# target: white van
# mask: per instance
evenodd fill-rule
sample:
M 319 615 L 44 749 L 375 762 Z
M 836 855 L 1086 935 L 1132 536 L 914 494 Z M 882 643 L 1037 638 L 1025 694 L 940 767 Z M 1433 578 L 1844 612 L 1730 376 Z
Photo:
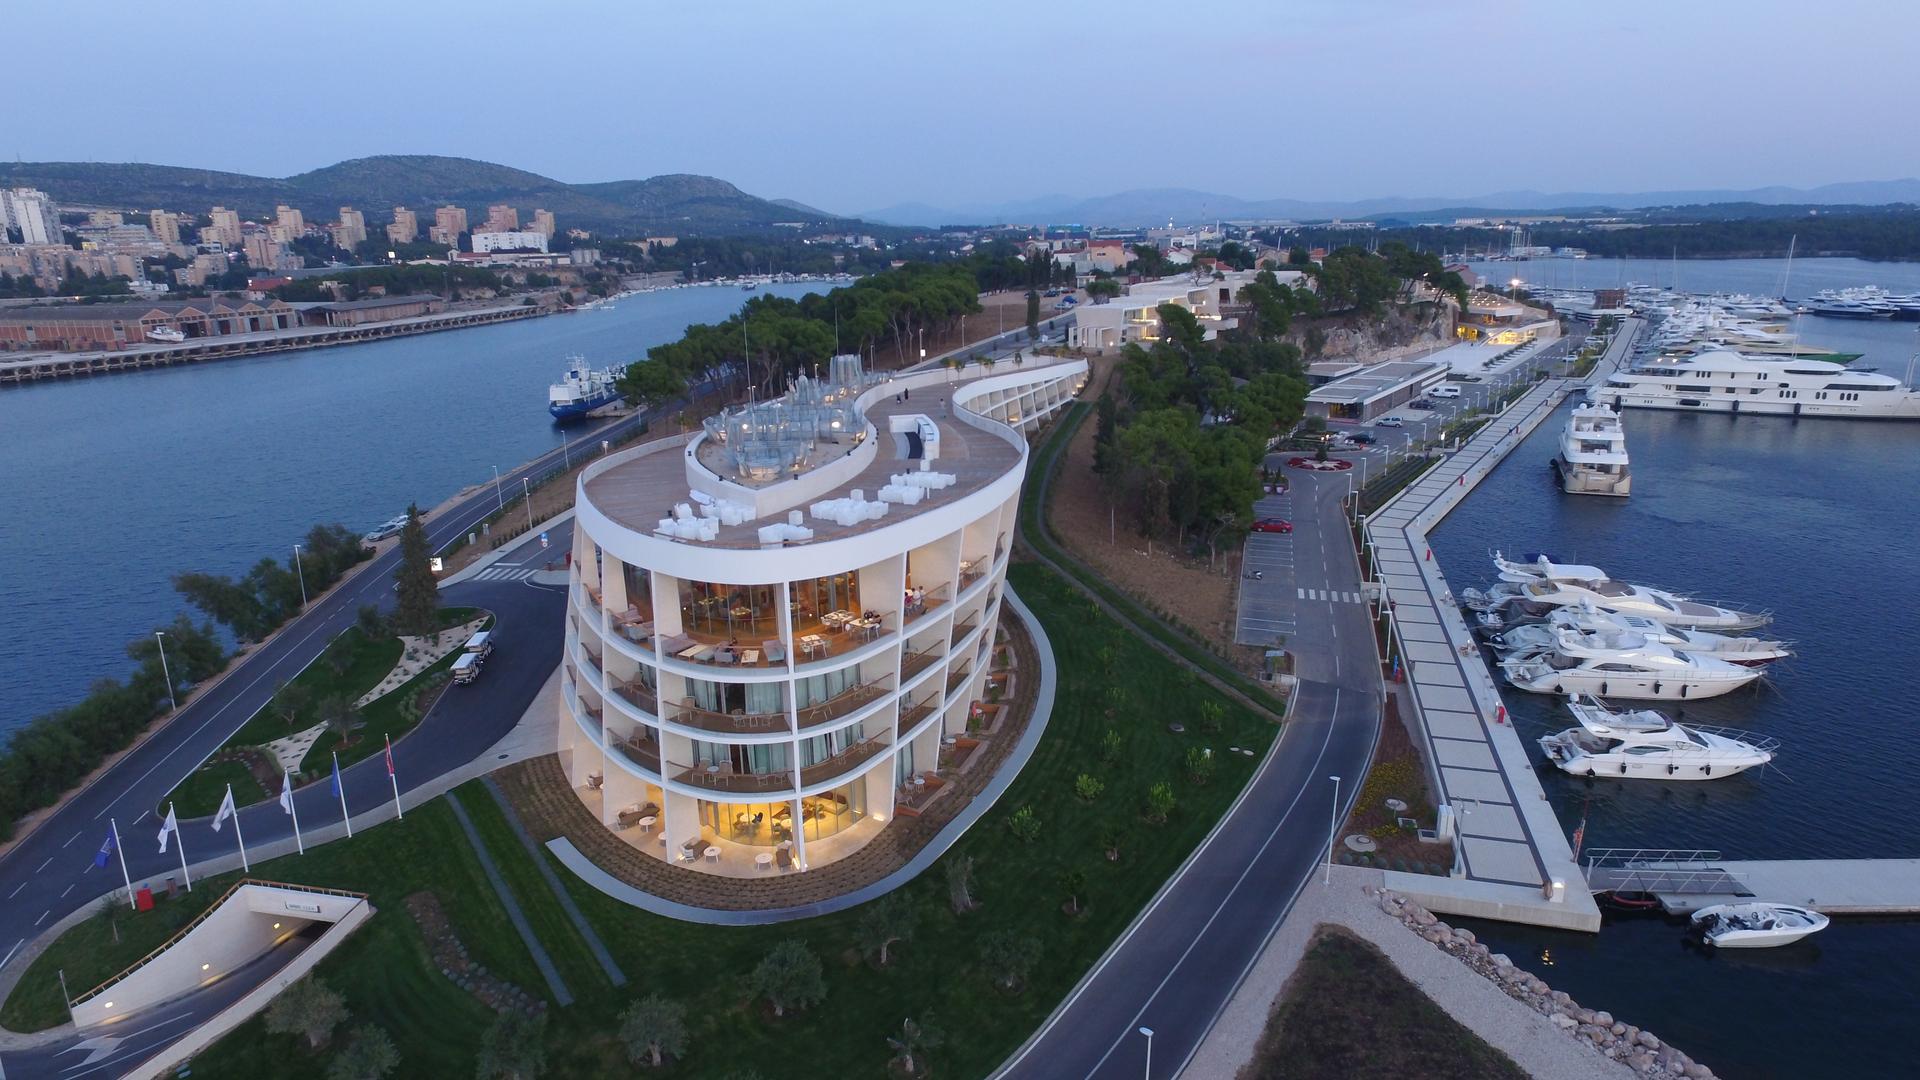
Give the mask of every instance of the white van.
M 1434 387 L 1427 391 L 1428 396 L 1435 398 L 1457 398 L 1461 396 L 1462 392 L 1458 386 L 1443 385 Z
M 478 677 L 482 668 L 482 662 L 478 653 L 466 652 L 459 656 L 451 668 L 453 681 L 458 684 L 465 684 L 474 682 Z
M 483 661 L 489 656 L 493 650 L 490 631 L 481 631 L 474 634 L 466 643 L 464 647 L 466 653 L 476 656 Z

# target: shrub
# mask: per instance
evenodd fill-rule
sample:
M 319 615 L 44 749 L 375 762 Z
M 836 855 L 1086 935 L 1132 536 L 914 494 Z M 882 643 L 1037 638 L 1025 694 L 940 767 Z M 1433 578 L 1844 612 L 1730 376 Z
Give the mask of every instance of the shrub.
M 659 1067 L 667 1056 L 678 1058 L 685 1053 L 688 1040 L 684 1006 L 655 993 L 630 1005 L 621 1015 L 619 1035 L 632 1063 Z
M 320 1047 L 328 1041 L 334 1028 L 346 1019 L 347 1012 L 343 999 L 317 977 L 307 977 L 296 982 L 280 993 L 267 1012 L 266 1026 L 270 1032 L 305 1036 L 311 1047 Z
M 784 1016 L 788 1009 L 801 1010 L 818 1003 L 826 994 L 822 967 L 817 957 L 798 939 L 789 939 L 779 945 L 763 959 L 750 975 L 750 985 L 756 996 L 765 997 L 773 1007 L 776 1016 Z
M 1123 741 L 1120 733 L 1116 730 L 1110 728 L 1105 730 L 1101 738 L 1100 749 L 1100 756 L 1103 762 L 1112 763 L 1119 759 L 1123 746 Z
M 1029 806 L 1022 806 L 1009 818 L 1008 825 L 1011 832 L 1022 841 L 1030 843 L 1038 839 L 1042 831 L 1042 824 Z
M 1152 785 L 1147 794 L 1146 816 L 1148 820 L 1156 824 L 1165 822 L 1176 806 L 1176 800 L 1171 785 L 1164 780 Z
M 1090 774 L 1082 773 L 1077 776 L 1074 784 L 1075 794 L 1084 801 L 1094 801 L 1104 792 L 1104 782 Z
M 1190 747 L 1185 754 L 1185 765 L 1188 776 L 1197 784 L 1204 785 L 1211 781 L 1215 767 L 1215 759 L 1208 748 Z
M 1038 956 L 1041 947 L 1038 940 L 1009 931 L 1000 931 L 988 935 L 982 940 L 980 952 L 982 962 L 994 984 L 1002 989 L 1017 992 L 1022 988 Z

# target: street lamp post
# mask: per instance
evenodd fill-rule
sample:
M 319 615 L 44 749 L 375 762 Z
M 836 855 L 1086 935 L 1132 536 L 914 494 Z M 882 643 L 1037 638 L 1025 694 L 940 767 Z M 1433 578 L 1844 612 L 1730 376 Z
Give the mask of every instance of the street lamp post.
M 534 529 L 534 520 L 531 505 L 530 483 L 529 478 L 523 476 L 523 495 L 526 505 L 529 533 Z
M 497 510 L 504 510 L 504 501 L 501 489 L 501 478 L 498 465 L 492 466 L 495 475 L 496 483 Z
M 1137 1029 L 1146 1039 L 1146 1057 L 1144 1077 L 1149 1080 L 1151 1076 L 1151 1049 L 1154 1032 L 1150 1027 L 1142 1026 Z
M 1333 798 L 1330 816 L 1329 843 L 1329 849 L 1323 887 L 1330 886 L 1331 867 L 1333 863 L 1335 842 L 1338 825 L 1338 794 L 1341 777 L 1337 775 L 1330 775 L 1329 779 L 1333 782 Z
M 177 701 L 171 680 L 170 671 L 164 649 L 164 640 L 165 632 L 156 630 L 155 634 L 157 646 L 163 669 L 163 677 L 166 683 L 170 706 L 170 712 L 177 712 Z
M 308 604 L 308 598 L 304 582 L 304 574 L 302 561 L 300 557 L 301 545 L 296 543 L 293 547 L 296 563 L 297 575 L 300 582 L 303 610 Z

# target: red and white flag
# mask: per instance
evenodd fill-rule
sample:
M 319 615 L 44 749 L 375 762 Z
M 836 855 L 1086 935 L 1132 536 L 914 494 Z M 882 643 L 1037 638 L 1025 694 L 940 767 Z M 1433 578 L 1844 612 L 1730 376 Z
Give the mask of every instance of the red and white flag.
M 394 762 L 391 748 L 390 735 L 386 740 L 385 755 L 386 767 L 390 777 L 395 776 Z

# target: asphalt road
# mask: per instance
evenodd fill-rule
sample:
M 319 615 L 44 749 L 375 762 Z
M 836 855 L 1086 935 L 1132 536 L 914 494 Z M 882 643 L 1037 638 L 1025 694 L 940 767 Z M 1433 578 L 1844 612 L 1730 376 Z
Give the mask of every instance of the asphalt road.
M 0 971 L 48 924 L 122 886 L 117 860 L 96 869 L 93 858 L 116 821 L 133 884 L 161 884 L 180 873 L 177 853 L 159 854 L 155 805 L 270 700 L 277 686 L 310 664 L 336 636 L 354 622 L 363 603 L 390 605 L 398 552 L 394 544 L 346 583 L 291 621 L 272 641 L 249 652 L 217 685 L 189 702 L 148 739 L 70 800 L 0 860 Z M 523 581 L 469 581 L 443 591 L 446 604 L 488 607 L 498 616 L 497 652 L 479 683 L 451 688 L 417 730 L 394 745 L 397 778 L 403 791 L 468 762 L 512 727 L 559 661 L 565 593 Z M 433 516 L 426 527 L 436 551 L 466 533 L 497 506 L 497 493 L 490 484 Z M 346 803 L 356 813 L 393 798 L 383 761 L 378 754 L 344 770 Z M 290 821 L 272 800 L 241 812 L 241 826 L 251 849 L 292 833 Z M 303 830 L 340 820 L 340 802 L 323 782 L 296 791 L 295 804 Z M 181 823 L 188 862 L 232 852 L 233 830 L 213 833 L 202 820 Z M 558 449 L 502 476 L 503 488 L 547 470 L 562 452 Z M 582 439 L 612 438 L 637 421 L 632 416 L 583 434 Z M 539 551 L 537 534 L 528 536 L 501 562 L 524 561 Z M 562 527 L 552 535 L 552 558 L 570 549 L 570 528 Z
M 1303 599 L 1297 603 L 1298 626 L 1288 641 L 1303 681 L 1282 737 L 1220 829 L 1150 906 L 1146 914 L 1000 1076 L 1021 1079 L 1175 1077 L 1192 1055 L 1302 888 L 1319 887 L 1316 875 L 1326 858 L 1338 777 L 1338 798 L 1344 813 L 1370 758 L 1382 712 L 1379 671 L 1365 604 Z M 1297 586 L 1327 594 L 1360 592 L 1359 572 L 1342 514 L 1346 477 L 1293 472 L 1294 568 Z M 1155 1031 L 1150 1064 L 1142 1026 Z

